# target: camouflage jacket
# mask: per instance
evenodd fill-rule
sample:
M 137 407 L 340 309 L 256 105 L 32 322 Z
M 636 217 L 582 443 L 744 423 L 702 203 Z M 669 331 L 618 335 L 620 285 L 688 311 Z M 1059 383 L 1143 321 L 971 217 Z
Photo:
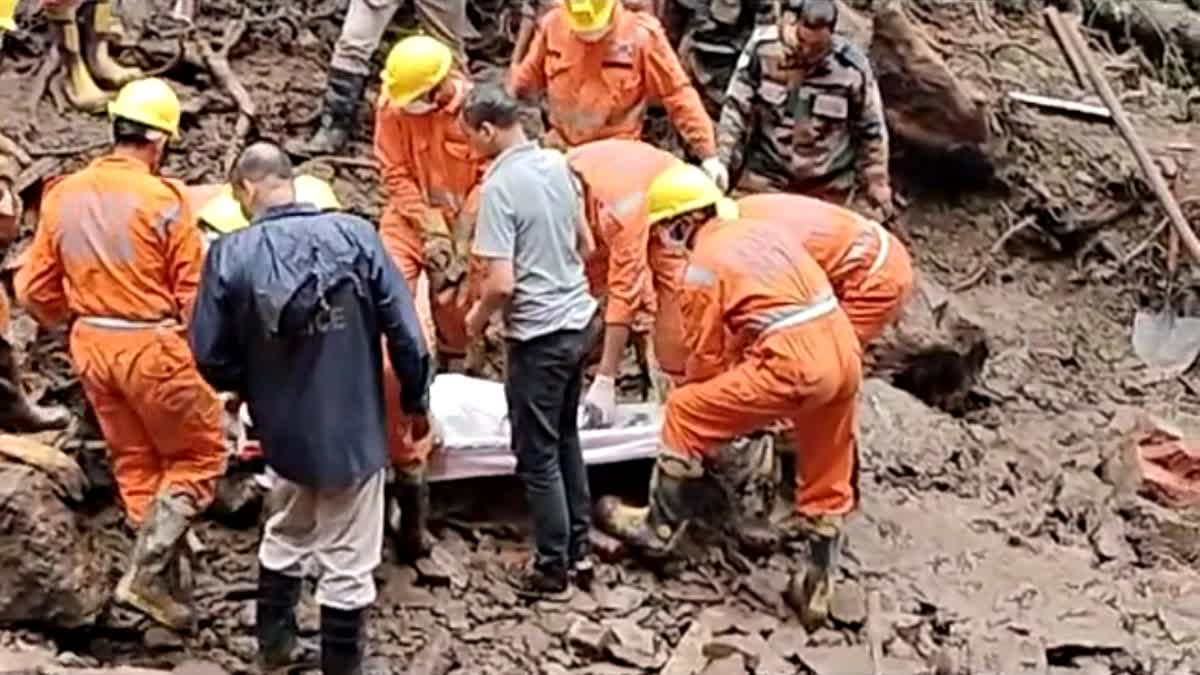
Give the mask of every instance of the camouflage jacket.
M 741 55 L 726 94 L 718 129 L 719 157 L 730 166 L 741 165 L 744 172 L 759 175 L 780 190 L 799 190 L 802 186 L 830 181 L 853 169 L 863 185 L 888 180 L 888 138 L 880 94 L 869 61 L 863 52 L 840 36 L 834 36 L 833 47 L 826 58 L 806 73 L 794 63 L 791 54 L 780 40 L 775 25 L 758 28 Z

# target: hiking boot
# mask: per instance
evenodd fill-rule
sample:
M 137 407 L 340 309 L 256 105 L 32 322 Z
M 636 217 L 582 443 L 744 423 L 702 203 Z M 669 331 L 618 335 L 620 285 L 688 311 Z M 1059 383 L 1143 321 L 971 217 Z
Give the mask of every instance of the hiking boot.
M 518 596 L 530 600 L 542 600 L 554 602 L 564 602 L 570 598 L 571 592 L 568 573 L 565 568 L 558 566 L 542 566 L 532 563 L 527 566 L 510 574 L 509 582 Z
M 836 566 L 841 546 L 840 533 L 833 536 L 814 536 L 810 542 L 810 564 L 803 574 L 797 573 L 793 574 L 788 586 L 786 595 L 788 603 L 796 610 L 805 629 L 810 633 L 824 626 L 828 621 L 834 588 L 833 572 Z
M 322 675 L 364 675 L 363 663 L 364 659 L 364 621 L 368 609 L 341 610 L 323 605 L 320 610 L 320 628 L 321 634 L 320 659 Z
M 596 510 L 596 523 L 607 533 L 620 539 L 637 552 L 649 558 L 665 558 L 671 554 L 687 528 L 689 514 L 693 513 L 691 501 L 696 492 L 707 488 L 703 463 L 698 459 L 663 452 L 659 455 L 652 473 L 650 485 L 650 506 L 641 508 L 629 506 L 612 497 L 604 497 L 598 502 Z
M 84 5 L 81 32 L 84 59 L 91 74 L 98 82 L 114 89 L 118 89 L 128 83 L 146 76 L 140 69 L 125 66 L 114 60 L 109 53 L 110 41 L 121 34 L 120 26 L 113 16 L 110 1 L 101 0 L 91 5 Z
M 98 113 L 105 111 L 109 97 L 97 86 L 88 68 L 82 53 L 80 31 L 76 20 L 77 16 L 75 7 L 68 4 L 60 8 L 47 10 L 53 34 L 68 72 L 65 89 L 66 96 L 71 106 L 83 112 Z
M 191 607 L 176 599 L 177 589 L 172 589 L 168 577 L 169 573 L 178 563 L 182 541 L 197 511 L 191 498 L 182 494 L 169 495 L 159 494 L 140 529 L 131 559 L 131 567 L 119 582 L 115 594 L 116 601 L 142 612 L 160 624 L 179 632 L 188 632 L 194 627 L 194 614 Z
M 396 500 L 401 512 L 399 529 L 395 541 L 395 548 L 398 560 L 404 563 L 411 564 L 429 555 L 434 545 L 434 540 L 428 530 L 428 522 L 430 506 L 428 485 L 423 467 L 420 471 L 410 473 L 398 473 L 394 487 Z
M 299 638 L 295 611 L 302 587 L 302 579 L 284 575 L 259 565 L 258 600 L 256 606 L 256 631 L 259 645 L 258 662 L 261 671 L 268 674 L 289 672 L 294 669 L 314 669 L 320 666 L 320 654 L 318 646 Z
M 330 68 L 323 112 L 320 118 L 320 125 L 314 136 L 306 142 L 289 143 L 288 151 L 298 156 L 307 157 L 339 154 L 351 138 L 358 110 L 366 86 L 367 76 Z

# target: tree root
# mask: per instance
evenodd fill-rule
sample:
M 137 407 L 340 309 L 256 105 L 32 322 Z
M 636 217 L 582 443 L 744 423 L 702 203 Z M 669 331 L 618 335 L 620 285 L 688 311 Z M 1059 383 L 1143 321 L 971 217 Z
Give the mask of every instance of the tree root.
M 223 160 L 223 169 L 228 170 L 233 164 L 245 143 L 253 126 L 257 111 L 255 104 L 247 89 L 233 71 L 229 63 L 228 56 L 230 51 L 243 37 L 248 27 L 247 22 L 242 18 L 230 23 L 222 39 L 222 47 L 218 52 L 206 40 L 198 40 L 194 42 L 197 51 L 218 84 L 231 95 L 238 107 L 239 114 L 235 127 L 234 138 Z

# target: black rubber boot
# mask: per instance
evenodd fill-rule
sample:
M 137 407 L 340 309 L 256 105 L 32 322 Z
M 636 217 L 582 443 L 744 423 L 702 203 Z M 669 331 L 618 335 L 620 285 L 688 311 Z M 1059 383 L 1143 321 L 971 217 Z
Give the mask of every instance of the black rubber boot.
M 323 110 L 320 120 L 320 126 L 313 138 L 306 142 L 289 144 L 288 150 L 294 154 L 307 157 L 337 154 L 342 151 L 351 137 L 358 110 L 366 86 L 367 76 L 330 68 Z
M 428 525 L 430 506 L 430 493 L 424 470 L 410 474 L 401 474 L 396 477 L 395 492 L 397 503 L 401 511 L 400 527 L 395 542 L 397 557 L 402 563 L 411 564 L 429 555 L 433 546 L 432 537 L 428 531 Z
M 367 609 L 346 611 L 322 606 L 320 615 L 321 629 L 321 675 L 363 675 L 364 621 Z
M 319 664 L 319 654 L 315 646 L 299 639 L 295 610 L 302 588 L 302 579 L 281 574 L 260 566 L 258 595 L 256 610 L 256 630 L 259 646 L 259 667 L 265 673 L 285 672 L 300 668 L 316 668 Z
M 620 539 L 637 552 L 649 558 L 665 558 L 670 555 L 686 530 L 690 519 L 697 512 L 696 505 L 708 499 L 701 496 L 718 490 L 708 477 L 700 460 L 664 452 L 659 454 L 651 477 L 649 506 L 642 508 L 627 506 L 614 497 L 601 498 L 596 507 L 596 523 L 607 533 Z
M 810 559 L 808 567 L 803 574 L 797 573 L 792 575 L 786 595 L 788 603 L 798 612 L 802 624 L 808 632 L 812 632 L 825 625 L 829 618 L 831 602 L 834 590 L 834 576 L 840 555 L 842 540 L 840 530 L 831 522 L 821 523 L 822 529 L 811 534 L 809 546 L 810 550 Z

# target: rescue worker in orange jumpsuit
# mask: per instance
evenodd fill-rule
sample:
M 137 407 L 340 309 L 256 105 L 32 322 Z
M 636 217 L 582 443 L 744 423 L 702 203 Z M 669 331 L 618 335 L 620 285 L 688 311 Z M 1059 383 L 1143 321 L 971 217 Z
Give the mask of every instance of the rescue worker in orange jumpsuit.
M 222 408 L 217 394 L 200 378 L 185 335 L 202 268 L 201 235 L 182 183 L 158 176 L 169 139 L 178 135 L 180 104 L 174 92 L 162 79 L 140 79 L 125 86 L 109 108 L 115 141 L 112 152 L 51 186 L 43 201 L 40 220 L 26 263 L 16 274 L 17 299 L 45 326 L 72 319 L 69 344 L 72 361 L 107 442 L 112 467 L 128 520 L 139 528 L 130 568 L 117 585 L 116 598 L 176 631 L 193 626 L 193 610 L 178 598 L 166 575 L 177 567 L 190 523 L 211 503 L 217 480 L 224 472 L 227 452 L 222 435 Z
M 545 143 L 549 147 L 573 147 L 586 142 L 608 138 L 640 139 L 649 102 L 660 100 L 691 153 L 700 159 L 705 170 L 723 187 L 729 181 L 725 168 L 718 158 L 714 127 L 698 94 L 685 73 L 658 19 L 648 12 L 630 10 L 617 0 L 565 0 L 542 17 L 525 58 L 511 71 L 509 85 L 513 94 L 522 98 L 545 92 L 550 130 Z
M 465 315 L 469 308 L 467 264 L 477 202 L 475 191 L 486 163 L 470 147 L 457 119 L 470 84 L 455 67 L 453 49 L 431 37 L 414 35 L 397 43 L 388 55 L 376 114 L 375 151 L 388 197 L 379 228 L 386 249 L 402 273 L 415 298 L 420 276 L 425 273 L 429 286 L 429 300 L 437 335 L 426 335 L 428 345 L 437 344 L 443 358 L 466 354 Z M 400 413 L 398 382 L 385 355 L 385 392 L 388 398 L 390 445 L 397 478 L 395 490 L 401 511 L 400 537 L 397 543 L 401 559 L 414 560 L 427 554 L 430 547 L 425 525 L 428 512 L 428 489 L 425 476 L 430 444 L 413 441 Z
M 669 554 L 695 512 L 696 495 L 722 471 L 728 447 L 736 438 L 757 431 L 778 420 L 790 420 L 798 461 L 795 510 L 812 537 L 809 573 L 793 576 L 791 597 L 807 627 L 814 627 L 826 621 L 833 587 L 831 574 L 840 548 L 840 518 L 855 507 L 856 399 L 862 379 L 861 350 L 851 323 L 840 308 L 826 275 L 808 253 L 801 233 L 770 222 L 738 218 L 736 206 L 697 167 L 682 165 L 666 170 L 649 188 L 649 219 L 665 239 L 686 247 L 691 254 L 683 279 L 682 306 L 688 350 L 685 384 L 672 391 L 665 407 L 660 453 L 652 476 L 649 508 L 633 510 L 608 497 L 599 504 L 600 523 L 635 548 L 654 557 Z
M 883 330 L 897 318 L 912 290 L 914 282 L 911 258 L 900 240 L 878 223 L 848 209 L 814 198 L 798 195 L 778 193 L 747 196 L 737 201 L 741 217 L 767 221 L 799 233 L 809 253 L 825 272 L 844 311 L 850 320 L 864 349 L 882 334 Z
M 665 170 L 681 162 L 674 156 L 638 140 L 611 139 L 583 144 L 568 152 L 568 164 L 581 180 L 587 219 L 597 246 L 585 267 L 593 295 L 605 298 L 605 334 L 601 359 L 594 379 L 584 399 L 587 427 L 607 427 L 615 421 L 616 399 L 615 383 L 624 349 L 632 333 L 654 336 L 647 344 L 654 377 L 682 378 L 685 360 L 678 303 L 678 280 L 687 261 L 683 250 L 665 245 L 658 237 L 652 237 L 646 209 L 646 194 L 653 180 Z

